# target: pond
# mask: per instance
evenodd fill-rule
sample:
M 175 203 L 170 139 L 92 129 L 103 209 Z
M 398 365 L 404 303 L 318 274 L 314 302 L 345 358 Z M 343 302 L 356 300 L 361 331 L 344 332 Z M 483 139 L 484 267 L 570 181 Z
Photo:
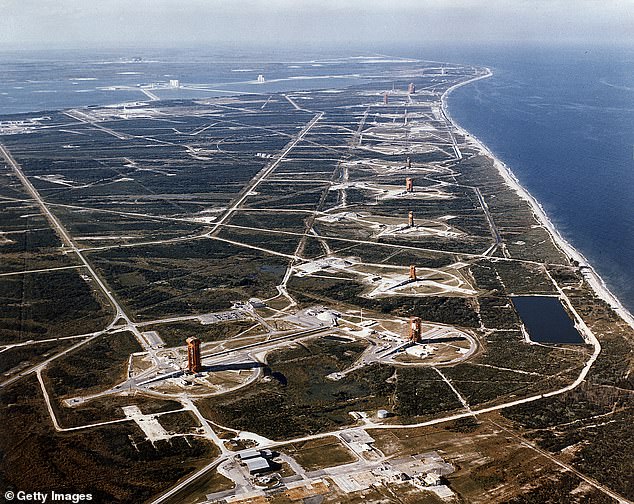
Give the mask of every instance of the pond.
M 512 302 L 532 341 L 543 343 L 576 344 L 583 344 L 584 340 L 575 327 L 570 317 L 558 297 L 544 296 L 519 296 L 512 298 Z

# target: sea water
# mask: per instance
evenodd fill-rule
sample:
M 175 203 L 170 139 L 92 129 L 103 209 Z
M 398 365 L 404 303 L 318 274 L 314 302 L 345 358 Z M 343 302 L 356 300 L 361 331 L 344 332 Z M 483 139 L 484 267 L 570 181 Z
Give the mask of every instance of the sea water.
M 448 107 L 453 118 L 482 141 L 509 166 L 520 182 L 541 204 L 559 231 L 593 266 L 626 308 L 634 312 L 634 49 L 619 47 L 604 48 L 564 47 L 498 47 L 482 50 L 445 52 L 446 56 L 461 62 L 466 59 L 471 63 L 489 66 L 494 73 L 493 77 L 458 88 L 448 98 Z

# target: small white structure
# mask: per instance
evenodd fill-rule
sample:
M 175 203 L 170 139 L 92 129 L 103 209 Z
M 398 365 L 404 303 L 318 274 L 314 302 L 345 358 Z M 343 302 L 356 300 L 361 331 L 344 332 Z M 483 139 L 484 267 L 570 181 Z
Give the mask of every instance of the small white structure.
M 316 318 L 324 322 L 333 327 L 338 325 L 338 319 L 340 314 L 334 311 L 324 310 L 316 315 Z
M 266 305 L 261 299 L 257 298 L 250 298 L 247 304 L 252 309 L 266 308 Z
M 169 84 L 170 87 L 173 88 L 179 88 L 180 86 L 179 80 L 177 79 L 170 79 Z
M 377 411 L 377 417 L 380 419 L 384 419 L 388 418 L 390 414 L 389 411 L 388 411 L 384 409 L 381 409 Z
M 373 450 L 372 445 L 375 441 L 364 429 L 354 429 L 349 431 L 341 433 L 340 438 L 351 450 L 358 454 L 359 454 Z
M 261 74 L 259 74 L 257 78 L 257 82 L 260 83 L 264 83 L 265 81 L 265 79 L 263 75 Z
M 409 347 L 405 350 L 408 355 L 422 359 L 427 357 L 432 354 L 435 348 L 429 345 L 423 344 L 418 344 Z
M 441 475 L 435 472 L 429 472 L 423 479 L 424 483 L 428 486 L 437 486 L 441 484 Z

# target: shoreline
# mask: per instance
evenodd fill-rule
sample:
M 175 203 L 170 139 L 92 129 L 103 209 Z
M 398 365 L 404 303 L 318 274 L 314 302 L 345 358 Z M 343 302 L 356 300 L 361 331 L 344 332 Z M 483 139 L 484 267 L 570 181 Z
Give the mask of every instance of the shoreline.
M 474 82 L 491 77 L 493 73 L 490 68 L 486 68 L 487 73 L 456 84 L 448 88 L 441 96 L 441 109 L 446 118 L 456 130 L 465 136 L 484 155 L 492 159 L 493 164 L 504 180 L 516 193 L 521 198 L 528 202 L 539 222 L 546 228 L 554 242 L 571 259 L 576 260 L 583 269 L 582 275 L 596 295 L 608 304 L 613 311 L 634 330 L 634 317 L 631 313 L 610 290 L 605 282 L 586 258 L 565 239 L 550 219 L 537 199 L 529 193 L 527 189 L 523 187 L 511 169 L 492 152 L 481 140 L 461 126 L 451 115 L 448 109 L 447 98 L 455 89 Z

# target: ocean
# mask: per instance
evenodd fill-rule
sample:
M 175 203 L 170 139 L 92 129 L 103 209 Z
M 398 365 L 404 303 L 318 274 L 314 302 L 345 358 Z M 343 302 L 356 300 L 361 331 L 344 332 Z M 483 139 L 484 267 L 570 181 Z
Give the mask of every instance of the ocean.
M 487 66 L 494 72 L 494 76 L 456 89 L 447 100 L 452 117 L 482 141 L 509 166 L 524 187 L 539 201 L 564 238 L 586 257 L 626 308 L 634 312 L 634 93 L 634 48 L 537 47 L 517 46 L 472 47 L 440 46 L 380 48 L 382 52 L 397 56 Z M 288 91 L 300 89 L 335 88 L 362 82 L 352 61 L 349 68 L 338 68 L 336 75 L 328 75 L 329 69 L 312 60 L 321 56 L 314 50 L 305 53 L 291 50 L 274 54 L 220 50 L 216 53 L 188 51 L 121 52 L 26 52 L 0 53 L 0 115 L 147 99 L 137 86 L 177 78 L 184 82 L 205 84 L 199 91 L 160 89 L 153 91 L 162 98 L 206 96 L 252 91 L 258 74 L 263 74 L 267 80 L 257 91 Z M 376 50 L 357 48 L 354 54 L 368 54 Z
M 613 292 L 631 313 L 634 308 L 634 48 L 531 47 L 515 48 L 496 48 L 473 50 L 468 54 L 445 52 L 455 61 L 489 66 L 494 76 L 457 89 L 448 97 L 448 107 L 453 118 L 487 145 L 495 155 L 509 166 L 522 185 L 538 200 L 563 237 L 585 256 Z

